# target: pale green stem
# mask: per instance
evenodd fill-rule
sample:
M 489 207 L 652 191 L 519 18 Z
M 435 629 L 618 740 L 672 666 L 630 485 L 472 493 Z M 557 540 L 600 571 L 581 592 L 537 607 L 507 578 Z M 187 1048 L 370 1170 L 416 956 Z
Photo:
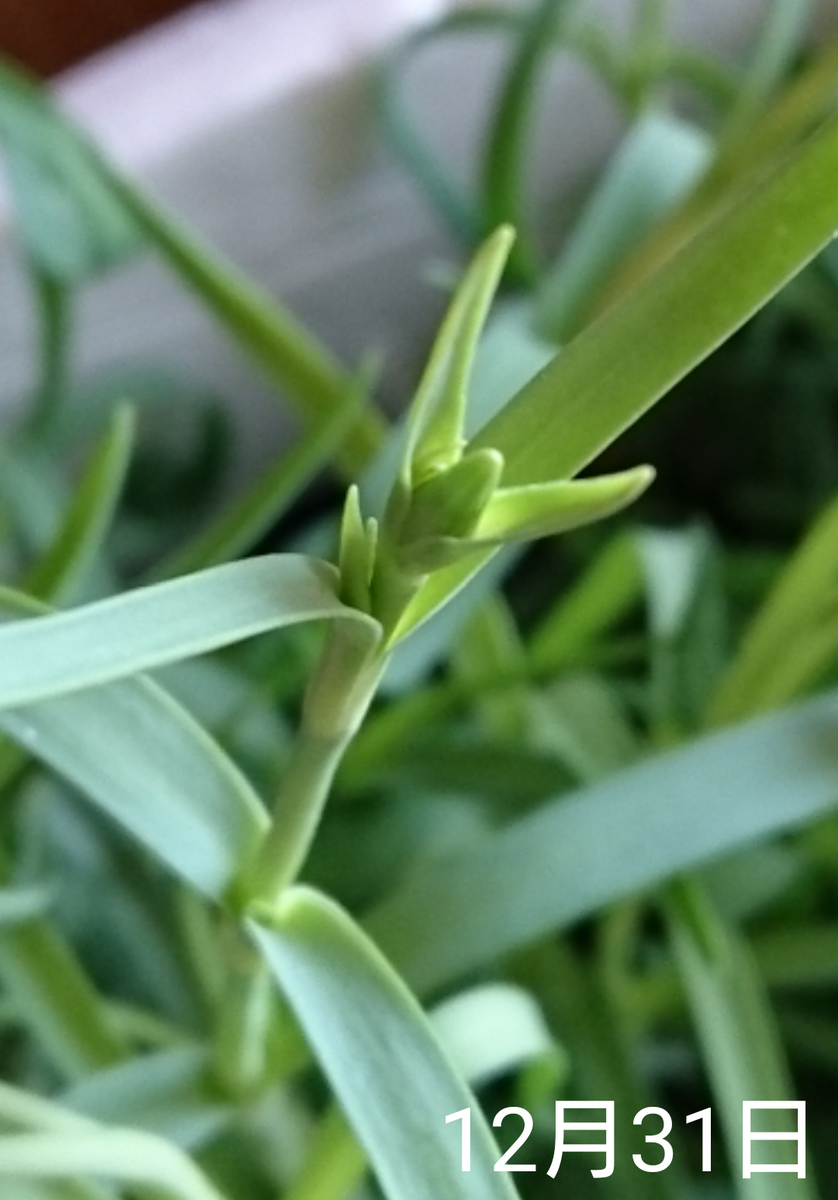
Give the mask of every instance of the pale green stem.
M 371 645 L 366 630 L 361 633 L 348 622 L 334 622 L 318 667 L 307 689 L 299 733 L 286 766 L 276 805 L 274 819 L 251 870 L 246 872 L 237 897 L 246 903 L 255 900 L 273 903 L 297 877 L 305 861 L 317 831 L 336 771 L 346 750 L 364 718 L 386 664 L 386 657 Z

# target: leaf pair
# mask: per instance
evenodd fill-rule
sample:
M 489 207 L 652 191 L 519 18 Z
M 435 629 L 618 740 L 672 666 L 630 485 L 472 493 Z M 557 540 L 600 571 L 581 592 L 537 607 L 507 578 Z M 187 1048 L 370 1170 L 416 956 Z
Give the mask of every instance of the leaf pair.
M 58 771 L 199 891 L 219 900 L 264 833 L 268 818 L 258 797 L 233 762 L 180 705 L 142 672 L 269 630 L 314 620 L 347 619 L 357 624 L 360 636 L 372 642 L 379 636 L 376 622 L 338 601 L 334 568 L 302 556 L 289 555 L 247 560 L 61 613 L 48 614 L 35 602 L 11 592 L 0 593 L 0 604 L 8 614 L 31 617 L 0 626 L 0 728 L 26 751 Z
M 372 611 L 388 625 L 398 627 L 400 602 L 421 584 L 422 577 L 508 542 L 529 540 L 562 532 L 609 515 L 630 503 L 650 484 L 654 473 L 646 466 L 613 476 L 581 481 L 549 480 L 504 487 L 505 455 L 490 444 L 471 449 L 464 434 L 468 388 L 477 345 L 512 245 L 512 230 L 502 226 L 478 251 L 455 294 L 436 341 L 411 408 L 401 466 L 386 507 L 381 528 L 381 550 L 384 561 L 371 580 Z

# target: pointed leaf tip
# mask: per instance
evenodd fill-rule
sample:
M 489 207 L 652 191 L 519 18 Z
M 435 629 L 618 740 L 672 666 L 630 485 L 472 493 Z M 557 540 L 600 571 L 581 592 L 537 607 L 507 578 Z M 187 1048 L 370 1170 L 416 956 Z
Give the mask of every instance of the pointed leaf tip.
M 416 484 L 458 462 L 465 444 L 463 434 L 467 389 L 476 349 L 504 270 L 515 236 L 511 226 L 500 226 L 478 249 L 453 297 L 436 339 L 413 404 L 404 470 L 409 481 Z
M 527 540 L 561 533 L 612 515 L 635 501 L 650 485 L 655 477 L 654 467 L 645 465 L 627 471 L 595 478 L 529 485 L 496 491 L 484 510 L 475 532 L 475 540 L 492 543 L 513 540 Z

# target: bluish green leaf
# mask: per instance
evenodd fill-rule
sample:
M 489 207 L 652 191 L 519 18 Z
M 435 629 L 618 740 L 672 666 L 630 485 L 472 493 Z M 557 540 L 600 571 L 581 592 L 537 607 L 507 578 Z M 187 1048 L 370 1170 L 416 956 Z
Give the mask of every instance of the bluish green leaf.
M 250 929 L 298 1019 L 367 1155 L 384 1194 L 391 1200 L 491 1200 L 516 1196 L 508 1176 L 492 1170 L 499 1153 L 475 1100 L 445 1056 L 416 1000 L 378 951 L 342 909 L 311 889 L 293 888 L 275 910 L 260 912 Z M 446 1115 L 472 1107 L 471 1172 L 461 1172 L 460 1126 L 446 1125 Z
M 619 899 L 653 888 L 668 878 L 807 823 L 838 807 L 837 696 L 833 694 L 668 752 L 603 779 L 575 795 L 552 802 L 436 862 L 421 864 L 371 916 L 366 927 L 413 984 L 429 991 L 480 968 L 550 932 L 565 927 Z
M 0 1137 L 0 1177 L 8 1179 L 28 1178 L 41 1179 L 72 1179 L 81 1176 L 107 1179 L 122 1185 L 155 1188 L 169 1200 L 223 1200 L 222 1195 L 184 1154 L 162 1139 L 145 1133 L 95 1126 L 90 1130 L 54 1133 L 25 1133 Z
M 0 63 L 0 134 L 17 221 L 26 251 L 39 270 L 54 279 L 78 282 L 125 257 L 138 243 L 138 232 L 131 218 L 100 174 L 93 154 L 72 127 L 54 111 L 45 92 L 21 72 L 7 63 Z
M 680 972 L 703 1052 L 703 1056 L 732 1162 L 738 1162 L 742 1152 L 742 1101 L 785 1102 L 795 1097 L 779 1036 L 764 989 L 746 942 L 724 923 L 698 885 L 686 882 L 673 888 L 666 906 Z M 734 1170 L 737 1194 L 744 1200 L 805 1200 L 818 1194 L 810 1176 L 801 1181 L 796 1174 L 758 1172 L 747 1180 Z M 768 1125 L 768 1114 L 763 1114 L 759 1129 L 788 1129 L 787 1117 Z M 769 1162 L 789 1162 L 782 1154 L 781 1145 L 773 1147 Z M 761 1162 L 758 1149 L 754 1148 L 752 1161 Z
M 378 627 L 371 619 L 341 604 L 336 595 L 336 573 L 330 565 L 299 555 L 271 555 L 228 564 L 170 582 L 151 585 L 72 610 L 4 626 L 0 631 L 0 709 L 16 708 L 85 689 L 208 652 L 255 635 L 300 623 L 334 618 L 360 621 L 373 641 Z
M 251 854 L 269 822 L 262 804 L 240 771 L 192 717 L 158 685 L 143 677 L 123 680 L 103 687 L 0 712 L 0 728 L 9 738 L 71 783 L 197 889 L 217 900 L 230 884 L 244 857 Z M 36 602 L 7 593 L 0 596 L 5 611 L 30 615 Z
M 627 135 L 603 175 L 555 263 L 537 290 L 535 325 L 542 334 L 563 345 L 577 332 L 593 295 L 628 252 L 687 191 L 710 160 L 710 137 L 696 126 L 661 110 L 646 112 Z

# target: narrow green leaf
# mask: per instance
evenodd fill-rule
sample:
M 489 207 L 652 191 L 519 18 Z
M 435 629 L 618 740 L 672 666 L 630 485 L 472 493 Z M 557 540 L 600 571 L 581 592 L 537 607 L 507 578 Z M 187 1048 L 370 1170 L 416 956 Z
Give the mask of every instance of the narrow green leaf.
M 551 483 L 498 489 L 485 507 L 474 534 L 474 541 L 529 540 L 564 532 L 612 515 L 635 501 L 652 483 L 655 473 L 651 467 L 639 467 L 622 473 L 575 481 Z
M 795 1097 L 779 1036 L 770 1007 L 747 943 L 725 924 L 697 884 L 689 883 L 672 888 L 666 908 L 679 966 L 732 1162 L 738 1165 L 742 1154 L 742 1101 L 789 1101 Z M 733 1170 L 737 1193 L 744 1200 L 801 1200 L 818 1195 L 810 1176 L 803 1180 L 790 1173 L 756 1173 L 749 1179 L 742 1179 L 741 1171 Z M 788 1129 L 788 1116 L 773 1125 L 767 1123 L 769 1114 L 763 1114 L 759 1129 Z M 769 1162 L 786 1162 L 781 1145 L 774 1144 Z M 756 1147 L 752 1161 L 761 1161 Z
M 525 153 L 528 129 L 532 118 L 539 75 L 549 52 L 554 48 L 560 28 L 560 18 L 568 6 L 566 0 L 537 0 L 525 14 L 516 52 L 512 57 L 500 86 L 499 95 L 489 122 L 489 130 L 482 168 L 482 203 L 485 226 L 490 229 L 502 223 L 509 223 L 517 229 L 522 239 L 513 255 L 512 264 L 523 276 L 530 276 L 537 268 L 533 247 L 528 236 L 522 183 L 526 176 Z
M 440 158 L 428 144 L 415 124 L 404 100 L 402 82 L 416 56 L 431 45 L 456 35 L 487 32 L 505 35 L 517 32 L 524 24 L 525 14 L 492 5 L 479 5 L 448 13 L 438 21 L 422 24 L 397 42 L 381 58 L 374 76 L 374 95 L 380 126 L 392 149 L 431 203 L 460 241 L 469 246 L 479 240 L 485 227 L 479 209 L 452 179 Z
M 245 856 L 251 855 L 269 822 L 263 806 L 239 770 L 210 737 L 164 690 L 148 679 L 138 678 L 0 713 L 0 729 L 26 751 L 60 774 L 201 892 L 217 900 L 226 891 Z M 33 602 L 24 600 L 11 607 L 12 594 L 0 596 L 7 611 L 31 613 Z
M 235 558 L 253 547 L 288 510 L 290 506 L 317 474 L 333 457 L 343 440 L 358 409 L 357 395 L 351 395 L 304 434 L 288 452 L 282 455 L 226 509 L 189 543 L 170 556 L 154 572 L 155 578 L 168 578 L 192 573 Z
M 365 1173 L 366 1167 L 365 1155 L 341 1111 L 336 1107 L 330 1107 L 315 1132 L 305 1160 L 300 1171 L 284 1195 L 284 1200 L 342 1200 L 357 1188 Z
M 295 1012 L 365 1151 L 388 1200 L 492 1200 L 495 1196 L 510 1200 L 516 1193 L 507 1175 L 492 1170 L 499 1154 L 475 1100 L 448 1061 L 415 999 L 379 952 L 341 908 L 311 889 L 293 888 L 274 912 L 260 912 L 251 932 Z M 446 1115 L 472 1108 L 471 1171 L 461 1172 L 460 1126 L 446 1125 Z
M 103 540 L 113 520 L 128 468 L 134 433 L 134 415 L 130 408 L 121 408 L 115 414 L 108 429 L 90 460 L 59 529 L 48 551 L 24 581 L 23 590 L 39 599 L 57 602 L 72 592 L 99 551 Z
M 529 657 L 535 670 L 558 669 L 575 659 L 603 634 L 608 632 L 640 602 L 643 582 L 636 539 L 633 533 L 621 532 L 611 538 L 583 574 L 558 601 L 535 628 L 529 644 Z
M 31 399 L 28 426 L 36 435 L 50 430 L 61 411 L 69 383 L 73 303 L 73 286 L 65 281 L 54 277 L 33 264 L 30 271 L 31 281 L 37 304 L 39 327 L 39 345 L 37 359 L 39 366 L 39 378 Z
M 463 690 L 470 696 L 484 731 L 504 741 L 526 742 L 531 714 L 531 693 L 527 686 L 528 667 L 523 643 L 512 608 L 502 593 L 496 593 L 479 607 L 452 647 L 450 669 L 453 677 L 446 691 L 451 700 Z M 427 687 L 418 700 L 424 699 L 428 709 L 435 693 L 444 714 L 445 685 L 433 689 Z M 519 681 L 500 688 L 485 688 L 485 681 L 493 677 Z
M 813 0 L 772 0 L 746 74 L 724 132 L 724 137 L 732 139 L 745 136 L 748 127 L 764 108 L 791 65 L 801 46 L 814 9 Z
M 223 1200 L 222 1196 L 190 1160 L 169 1143 L 152 1135 L 139 1132 L 94 1127 L 92 1132 L 75 1130 L 71 1133 L 37 1133 L 0 1136 L 0 1177 L 10 1178 L 61 1179 L 82 1176 L 103 1177 L 125 1186 L 136 1185 L 158 1188 L 170 1200 Z
M 508 467 L 504 482 L 509 486 L 567 478 L 576 473 L 750 317 L 834 236 L 838 223 L 838 117 L 828 121 L 759 187 L 747 194 L 635 290 L 629 300 L 614 307 L 584 331 L 528 385 L 479 433 L 475 444 L 493 446 L 503 453 Z
M 596 303 L 597 312 L 617 301 L 686 245 L 726 203 L 762 177 L 772 166 L 781 163 L 833 108 L 837 94 L 838 41 L 832 39 L 789 84 L 758 119 L 746 122 L 724 144 L 714 162 L 695 188 L 675 210 L 655 227 L 651 234 L 610 281 Z
M 571 478 L 734 332 L 822 249 L 838 228 L 838 116 L 825 123 L 762 182 L 721 213 L 692 242 L 641 283 L 624 302 L 613 306 L 569 344 L 484 427 L 471 445 L 496 447 L 506 459 L 505 487 Z M 396 631 L 396 638 L 404 638 L 468 581 L 490 555 L 483 551 L 434 574 L 412 601 Z
M 366 927 L 413 984 L 426 991 L 451 982 L 548 933 L 567 926 L 618 899 L 652 888 L 667 878 L 809 822 L 833 810 L 837 804 L 835 731 L 838 726 L 838 696 L 831 694 L 788 710 L 697 741 L 605 778 L 573 796 L 560 798 L 437 862 L 421 864 L 371 916 Z
M 341 604 L 336 595 L 336 573 L 330 565 L 299 555 L 272 555 L 219 566 L 175 581 L 152 585 L 76 609 L 0 627 L 0 709 L 15 708 L 103 684 L 240 641 L 263 632 L 309 621 L 346 618 L 363 623 L 374 640 L 378 626 L 370 618 Z
M 46 92 L 23 72 L 7 62 L 0 62 L 0 134 L 17 222 L 27 254 L 40 271 L 54 280 L 77 283 L 122 259 L 138 245 L 136 226 L 100 175 L 94 156 L 73 128 L 53 108 Z
M 217 1135 L 230 1119 L 231 1109 L 224 1101 L 211 1074 L 209 1056 L 203 1047 L 186 1045 L 133 1057 L 106 1070 L 90 1074 L 62 1093 L 61 1104 L 75 1112 L 96 1120 L 163 1136 L 188 1150 L 195 1150 Z
M 726 671 L 711 705 L 710 720 L 719 724 L 732 721 L 793 697 L 796 686 L 804 685 L 822 663 L 828 663 L 830 647 L 834 648 L 838 593 L 838 503 L 837 499 L 831 503 L 815 523 L 791 559 L 747 630 L 740 650 Z M 804 653 L 804 646 L 814 639 L 814 660 Z M 787 684 L 790 671 L 793 682 L 791 691 Z
M 410 474 L 404 477 L 415 486 L 429 476 L 458 462 L 465 442 L 463 433 L 468 385 L 477 345 L 514 239 L 514 232 L 508 227 L 501 227 L 486 240 L 471 261 L 450 305 L 436 339 L 412 405 L 405 461 L 411 464 Z
M 30 1031 L 46 1061 L 60 1076 L 68 1079 L 109 1066 L 119 1060 L 125 1049 L 113 1025 L 105 1004 L 78 960 L 73 949 L 58 930 L 43 917 L 35 916 L 22 924 L 0 925 L 0 979 L 25 1028 Z M 0 880 L 8 885 L 12 878 L 11 865 L 0 851 Z
M 252 853 L 267 825 L 267 815 L 242 775 L 206 733 L 171 698 L 149 680 L 136 679 L 0 714 L 0 726 L 5 734 L 76 787 L 173 870 L 202 892 L 216 900 L 225 892 L 245 855 Z
M 475 1087 L 506 1073 L 528 1067 L 538 1072 L 538 1081 L 553 1090 L 564 1078 L 568 1067 L 565 1055 L 548 1029 L 538 1004 L 524 989 L 504 984 L 492 984 L 472 989 L 453 998 L 430 1012 L 431 1022 L 450 1057 L 469 1085 Z M 302 1169 L 295 1179 L 285 1200 L 343 1200 L 362 1179 L 366 1165 L 365 1156 L 341 1111 L 334 1107 L 328 1109 L 315 1134 Z
M 595 292 L 626 255 L 685 194 L 709 160 L 711 144 L 708 136 L 697 127 L 663 111 L 652 111 L 643 115 L 626 137 L 602 177 L 557 260 L 541 284 L 536 295 L 536 328 L 557 343 L 565 343 L 579 330 Z
M 504 1075 L 538 1061 L 549 1068 L 554 1086 L 567 1076 L 569 1065 L 532 994 L 522 988 L 504 983 L 493 983 L 474 987 L 449 998 L 430 1011 L 430 1019 L 437 1036 L 455 1065 L 471 1087 L 478 1088 Z
M 99 996 L 67 943 L 45 920 L 37 920 L 18 927 L 13 926 L 0 929 L 0 976 L 6 993 L 19 1012 L 24 1027 L 33 1035 L 44 1058 L 59 1075 L 72 1080 L 88 1072 L 113 1064 L 121 1057 L 124 1048 L 111 1023 L 103 998 Z
M 274 383 L 287 390 L 310 420 L 327 419 L 352 389 L 352 381 L 326 348 L 280 305 L 203 244 L 106 163 L 75 126 L 53 107 L 49 95 L 8 64 L 0 67 L 0 137 L 4 142 L 12 186 L 27 249 L 40 268 L 56 278 L 78 280 L 119 260 L 135 247 L 140 234 L 154 247 L 245 350 L 260 364 Z M 382 433 L 381 420 L 366 409 L 349 432 L 343 453 L 348 469 L 360 470 L 375 450 Z

